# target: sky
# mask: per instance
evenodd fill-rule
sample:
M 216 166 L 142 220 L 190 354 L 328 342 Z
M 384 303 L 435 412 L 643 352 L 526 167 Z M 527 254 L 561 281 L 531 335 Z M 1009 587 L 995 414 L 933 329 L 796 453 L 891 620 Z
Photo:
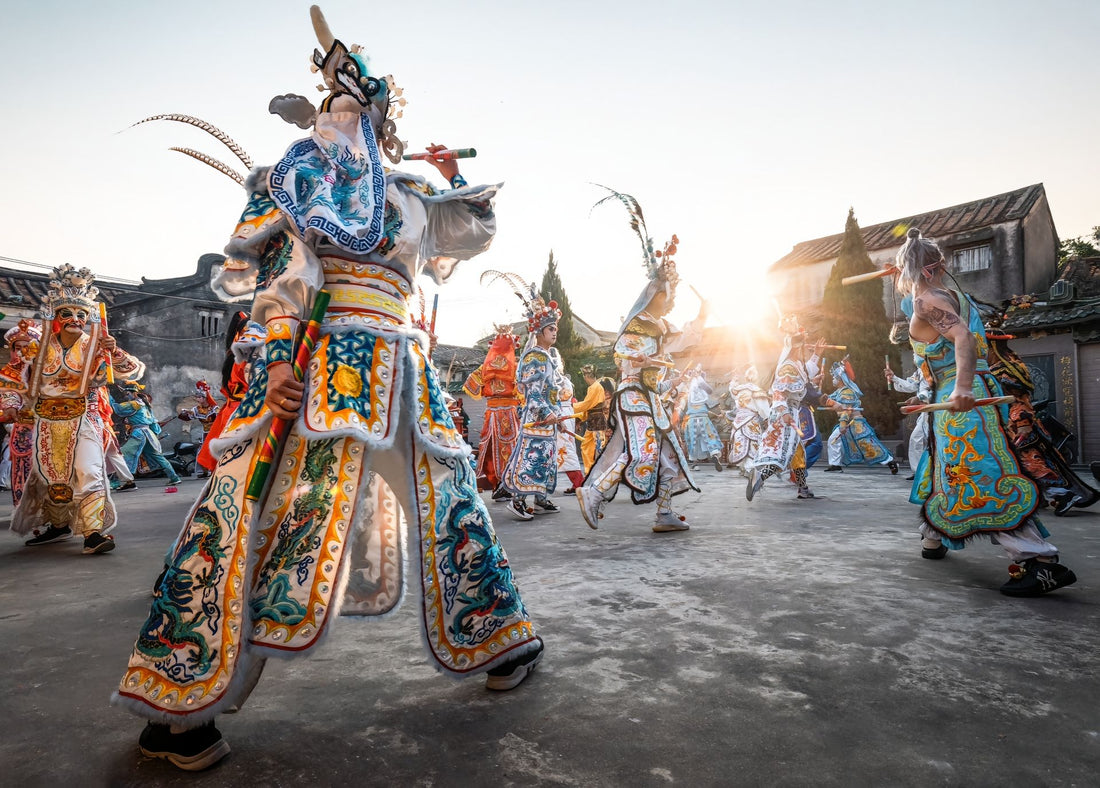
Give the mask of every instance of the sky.
M 863 226 L 1044 182 L 1060 237 L 1079 236 L 1100 223 L 1099 103 L 1094 48 L 1100 24 L 1100 3 L 1067 1 L 788 2 L 597 0 L 369 3 L 334 0 L 320 4 L 337 38 L 363 46 L 376 73 L 392 74 L 409 101 L 398 134 L 415 150 L 433 142 L 479 150 L 461 169 L 470 183 L 504 182 L 496 204 L 499 232 L 490 251 L 461 265 L 441 291 L 437 330 L 443 343 L 471 344 L 501 322 L 521 319 L 520 303 L 503 285 L 479 286 L 481 270 L 507 270 L 538 281 L 552 249 L 575 313 L 597 328 L 613 331 L 645 283 L 639 244 L 617 203 L 591 211 L 604 183 L 639 199 L 658 248 L 676 232 L 680 275 L 713 303 L 712 325 L 774 320 L 762 273 L 800 241 L 841 232 L 850 205 Z M 0 256 L 49 265 L 85 265 L 101 276 L 133 280 L 191 275 L 201 254 L 221 251 L 245 203 L 243 189 L 216 171 L 167 149 L 190 146 L 230 163 L 233 155 L 198 129 L 166 122 L 127 128 L 148 115 L 171 112 L 195 115 L 225 130 L 259 163 L 272 164 L 303 132 L 266 111 L 271 96 L 292 92 L 320 99 L 308 59 L 316 44 L 305 2 L 64 2 L 42 0 L 5 7 L 0 38 L 3 122 L 0 126 Z M 682 287 L 675 317 L 691 318 L 699 302 Z M 428 164 L 409 162 L 405 169 L 442 180 Z M 437 289 L 424 279 L 428 301 Z

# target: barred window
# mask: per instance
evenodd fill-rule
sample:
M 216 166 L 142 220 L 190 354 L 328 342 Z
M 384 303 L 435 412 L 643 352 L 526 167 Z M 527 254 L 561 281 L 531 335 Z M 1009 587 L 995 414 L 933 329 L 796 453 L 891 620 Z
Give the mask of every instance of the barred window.
M 220 324 L 222 314 L 219 312 L 200 310 L 198 314 L 200 318 L 200 334 L 204 337 L 221 336 Z
M 985 244 L 955 251 L 953 255 L 953 267 L 956 272 L 963 273 L 985 270 L 990 268 L 992 256 L 990 244 Z

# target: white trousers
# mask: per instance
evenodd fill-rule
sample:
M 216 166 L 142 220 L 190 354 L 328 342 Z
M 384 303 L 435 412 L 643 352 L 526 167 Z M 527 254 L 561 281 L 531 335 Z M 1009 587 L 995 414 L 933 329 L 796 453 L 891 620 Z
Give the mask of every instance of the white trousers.
M 1020 562 L 1037 557 L 1057 557 L 1058 549 L 1042 537 L 1033 521 L 1029 519 L 1027 523 L 1012 532 L 991 534 L 991 541 L 1001 547 L 1012 561 Z M 921 529 L 923 547 L 933 549 L 939 545 L 941 541 L 939 534 L 922 522 Z
M 911 469 L 915 472 L 920 459 L 928 445 L 929 417 L 929 413 L 920 413 L 918 417 L 908 443 L 908 460 Z

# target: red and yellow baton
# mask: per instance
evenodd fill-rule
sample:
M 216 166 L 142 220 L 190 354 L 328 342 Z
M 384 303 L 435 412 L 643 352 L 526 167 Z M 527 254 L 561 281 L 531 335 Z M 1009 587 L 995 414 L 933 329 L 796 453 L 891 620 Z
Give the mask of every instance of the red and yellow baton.
M 106 381 L 109 385 L 115 382 L 111 352 L 105 352 L 104 355 Z M 98 306 L 102 330 L 104 334 L 109 334 L 107 322 L 107 312 L 105 302 L 100 302 Z
M 246 500 L 254 502 L 262 497 L 272 466 L 275 462 L 294 419 L 275 418 L 261 447 L 245 495 Z M 321 325 L 330 300 L 330 294 L 322 289 L 317 295 L 309 319 L 302 332 L 293 363 L 293 374 L 296 381 L 304 380 L 305 371 L 308 366 L 312 351 L 320 337 Z

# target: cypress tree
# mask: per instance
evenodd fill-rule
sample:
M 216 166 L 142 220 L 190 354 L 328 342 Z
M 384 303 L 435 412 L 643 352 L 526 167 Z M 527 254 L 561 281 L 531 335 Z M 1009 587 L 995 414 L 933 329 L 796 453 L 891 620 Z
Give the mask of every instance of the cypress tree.
M 580 380 L 580 368 L 584 362 L 581 359 L 585 350 L 580 339 L 573 330 L 573 315 L 568 297 L 565 291 L 558 273 L 557 264 L 551 249 L 547 266 L 541 281 L 540 292 L 545 301 L 555 300 L 562 314 L 560 321 L 556 346 L 562 358 L 566 371 L 575 382 Z
M 886 315 L 883 300 L 883 281 L 878 279 L 847 286 L 841 284 L 842 278 L 877 270 L 867 252 L 854 210 L 850 208 L 840 251 L 825 289 L 821 307 L 824 338 L 830 344 L 846 345 L 857 383 L 864 394 L 862 404 L 864 415 L 884 440 L 894 436 L 901 418 L 897 403 L 906 397 L 887 389 L 882 372 L 886 356 L 890 357 L 892 369 L 900 373 L 901 349 L 890 342 L 889 337 L 892 324 Z M 821 387 L 826 394 L 832 390 L 831 374 L 827 371 Z M 830 366 L 845 355 L 842 351 L 827 352 Z

